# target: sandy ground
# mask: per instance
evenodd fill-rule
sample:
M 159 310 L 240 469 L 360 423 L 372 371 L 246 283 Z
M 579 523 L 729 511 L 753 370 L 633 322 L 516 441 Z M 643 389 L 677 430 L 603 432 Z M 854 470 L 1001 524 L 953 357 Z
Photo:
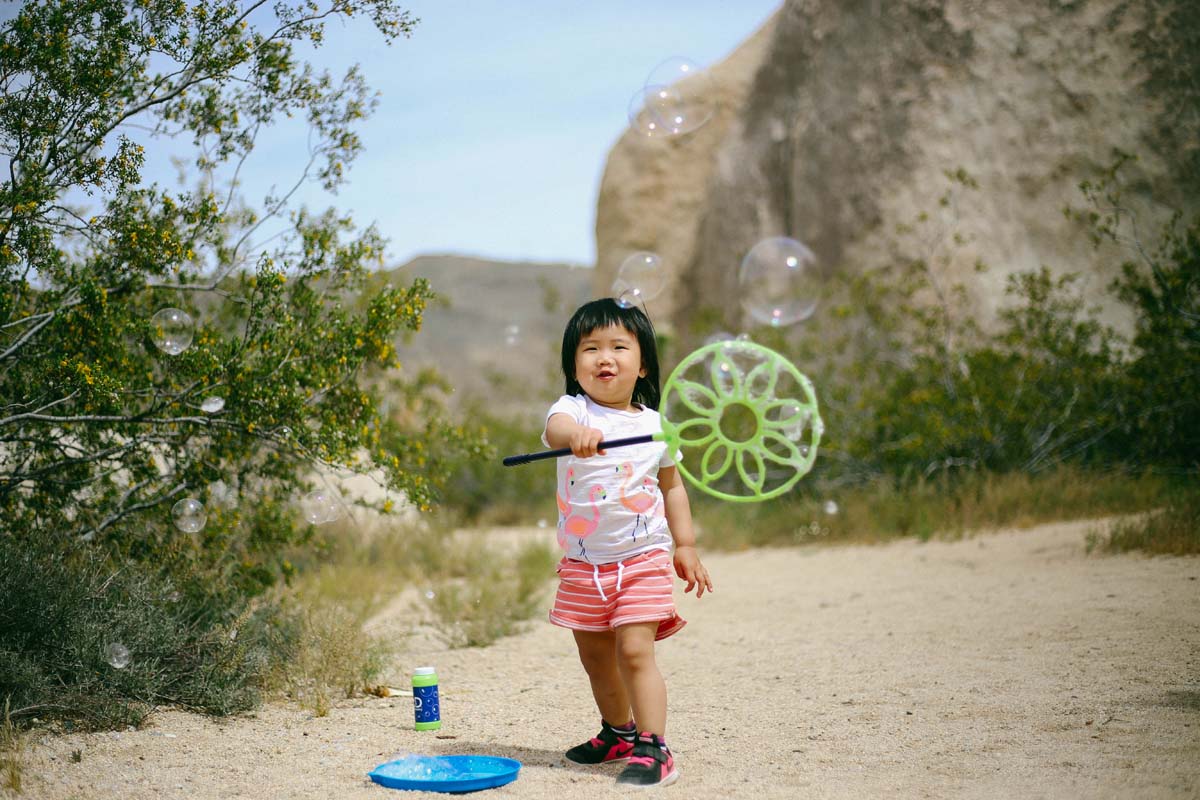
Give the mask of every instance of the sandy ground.
M 710 554 L 705 559 L 718 587 L 711 597 L 678 596 L 689 626 L 658 651 L 671 694 L 668 737 L 681 769 L 680 781 L 663 791 L 680 798 L 971 797 L 1200 797 L 1200 559 L 1085 555 L 1086 522 L 985 534 L 961 541 Z M 486 796 L 542 799 L 629 795 L 613 783 L 617 766 L 586 768 L 565 763 L 560 751 L 594 733 L 597 719 L 569 634 L 539 619 L 526 632 L 483 649 L 449 651 L 416 636 L 396 668 L 401 675 L 422 664 L 436 664 L 441 682 L 444 727 L 438 734 L 412 731 L 412 703 L 403 697 L 347 700 L 322 719 L 296 708 L 272 705 L 251 716 L 221 721 L 171 711 L 158 713 L 141 731 L 42 738 L 26 754 L 26 796 L 34 798 L 370 798 L 439 796 L 379 788 L 365 777 L 370 768 L 403 753 L 481 753 L 518 758 L 524 765 L 518 780 Z

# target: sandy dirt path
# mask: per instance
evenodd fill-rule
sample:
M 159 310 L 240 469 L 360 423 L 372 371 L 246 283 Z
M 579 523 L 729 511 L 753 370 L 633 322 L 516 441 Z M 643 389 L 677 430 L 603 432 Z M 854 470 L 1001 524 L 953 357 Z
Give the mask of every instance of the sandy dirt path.
M 963 541 L 759 551 L 705 556 L 718 588 L 710 598 L 677 597 L 690 625 L 658 651 L 670 692 L 669 740 L 677 756 L 682 778 L 663 792 L 679 798 L 1002 797 L 1200 797 L 1200 559 L 1085 555 L 1083 544 L 1089 522 L 979 535 Z M 396 666 L 398 676 L 423 663 L 436 664 L 441 681 L 445 738 L 412 730 L 411 702 L 403 697 L 346 701 L 322 719 L 290 706 L 270 705 L 254 715 L 218 722 L 180 712 L 160 712 L 141 731 L 42 738 L 26 752 L 26 796 L 33 798 L 370 798 L 443 796 L 383 789 L 366 780 L 370 768 L 401 753 L 483 753 L 517 758 L 525 764 L 516 782 L 478 796 L 554 799 L 629 795 L 613 784 L 616 766 L 587 768 L 566 764 L 560 751 L 594 733 L 597 718 L 568 633 L 539 620 L 525 632 L 486 649 L 448 651 L 418 636 Z

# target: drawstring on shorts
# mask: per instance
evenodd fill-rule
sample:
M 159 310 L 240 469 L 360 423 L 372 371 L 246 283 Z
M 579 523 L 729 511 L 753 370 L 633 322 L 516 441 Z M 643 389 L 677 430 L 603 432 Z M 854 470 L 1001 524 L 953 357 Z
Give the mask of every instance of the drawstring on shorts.
M 599 569 L 597 564 L 593 564 L 593 579 L 598 592 L 602 601 L 607 602 L 608 599 L 603 590 L 600 578 Z M 616 591 L 620 593 L 622 586 L 624 564 L 623 562 L 617 562 L 617 572 Z

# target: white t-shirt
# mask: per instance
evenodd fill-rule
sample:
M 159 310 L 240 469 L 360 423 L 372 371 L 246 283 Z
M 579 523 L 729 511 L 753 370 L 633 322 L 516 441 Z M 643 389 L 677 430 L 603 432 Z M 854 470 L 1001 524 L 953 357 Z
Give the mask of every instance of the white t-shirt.
M 657 477 L 659 468 L 675 464 L 664 442 L 654 441 L 648 443 L 621 447 L 584 459 L 568 456 L 557 459 L 558 540 L 569 558 L 596 564 L 613 563 L 652 550 L 670 550 L 673 542 L 666 522 L 664 504 Z M 659 413 L 646 407 L 638 411 L 621 411 L 596 404 L 585 393 L 574 396 L 564 395 L 548 409 L 547 419 L 560 412 L 578 423 L 602 431 L 605 441 L 662 432 Z M 549 446 L 543 431 L 542 442 Z

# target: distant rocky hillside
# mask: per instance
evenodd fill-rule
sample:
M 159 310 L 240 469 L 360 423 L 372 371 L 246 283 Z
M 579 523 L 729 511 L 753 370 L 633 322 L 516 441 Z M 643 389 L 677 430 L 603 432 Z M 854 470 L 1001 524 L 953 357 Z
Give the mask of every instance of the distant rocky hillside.
M 661 254 L 672 273 L 672 290 L 654 304 L 682 330 L 698 315 L 739 326 L 737 271 L 745 252 L 764 236 L 788 235 L 808 243 L 827 271 L 872 269 L 912 257 L 928 259 L 945 281 L 965 284 L 972 312 L 986 323 L 1001 302 L 1006 275 L 1042 266 L 1089 275 L 1084 290 L 1092 301 L 1107 297 L 1104 288 L 1127 252 L 1097 251 L 1063 206 L 1083 203 L 1077 185 L 1112 164 L 1117 149 L 1139 157 L 1124 170 L 1133 189 L 1125 198 L 1139 215 L 1139 235 L 1152 238 L 1170 209 L 1194 210 L 1200 201 L 1200 8 L 1195 0 L 1038 2 L 947 0 L 787 0 L 767 25 L 711 71 L 719 110 L 709 126 L 679 139 L 648 139 L 628 130 L 609 154 L 598 201 L 596 291 L 605 291 L 625 254 L 646 248 Z M 957 184 L 946 176 L 960 171 L 969 178 Z M 974 270 L 980 260 L 991 270 Z
M 591 269 L 572 265 L 502 262 L 450 255 L 421 256 L 385 274 L 398 282 L 409 283 L 415 277 L 426 277 L 443 300 L 427 309 L 423 328 L 399 353 L 407 368 L 434 365 L 454 385 L 456 400 L 487 395 L 496 409 L 507 411 L 544 408 L 561 389 L 558 364 L 562 330 L 571 312 L 591 297 Z

